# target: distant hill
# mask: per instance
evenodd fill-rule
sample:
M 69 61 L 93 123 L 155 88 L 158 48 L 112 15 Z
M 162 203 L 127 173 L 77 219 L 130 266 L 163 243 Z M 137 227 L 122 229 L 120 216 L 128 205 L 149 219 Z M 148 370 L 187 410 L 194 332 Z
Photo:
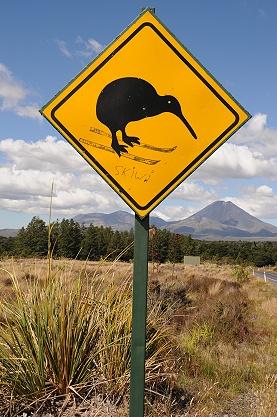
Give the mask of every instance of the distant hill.
M 165 228 L 175 233 L 186 234 L 191 234 L 193 238 L 207 240 L 277 240 L 277 227 L 262 221 L 251 215 L 231 202 L 220 201 L 216 201 L 193 215 L 183 220 L 167 222 L 154 215 L 150 219 L 150 224 L 162 229 Z M 92 213 L 75 216 L 73 219 L 78 222 L 87 226 L 91 224 L 98 226 L 102 226 L 110 227 L 115 230 L 130 230 L 134 225 L 134 215 L 124 211 L 117 211 L 110 214 L 96 213 Z
M 262 221 L 251 215 L 231 202 L 220 201 L 216 201 L 193 215 L 183 220 L 171 223 L 168 227 L 168 229 L 176 233 L 189 233 L 194 237 L 199 239 L 210 240 L 264 240 L 268 239 L 273 240 L 277 240 L 277 227 Z
M 175 233 L 184 234 L 191 234 L 193 238 L 207 240 L 266 240 L 277 241 L 277 227 L 262 221 L 251 215 L 231 202 L 216 201 L 189 217 L 182 220 L 168 222 L 156 216 L 150 216 L 150 225 L 153 225 L 161 229 L 165 228 Z M 72 219 L 86 226 L 93 224 L 97 226 L 111 227 L 114 230 L 129 230 L 134 227 L 134 214 L 123 211 L 117 211 L 109 214 L 97 213 L 79 214 Z M 0 229 L 0 236 L 7 237 L 14 237 L 18 233 L 18 229 Z
M 112 229 L 121 231 L 125 230 L 129 230 L 134 227 L 134 215 L 130 213 L 123 211 L 117 211 L 109 214 L 99 213 L 80 214 L 74 217 L 73 220 L 78 222 L 83 225 L 88 226 L 92 224 L 96 226 L 100 226 L 111 227 Z M 158 217 L 154 216 L 150 220 L 151 225 L 155 225 L 155 226 L 160 228 L 165 227 L 168 223 Z
M 110 227 L 115 230 L 129 230 L 133 227 L 134 217 L 133 215 L 127 212 L 123 211 L 117 211 L 109 214 L 99 213 L 95 213 L 81 214 L 74 217 L 73 220 L 76 221 L 85 226 L 92 224 L 96 226 L 101 226 Z
M 18 232 L 18 229 L 0 229 L 0 236 L 7 237 L 15 237 Z

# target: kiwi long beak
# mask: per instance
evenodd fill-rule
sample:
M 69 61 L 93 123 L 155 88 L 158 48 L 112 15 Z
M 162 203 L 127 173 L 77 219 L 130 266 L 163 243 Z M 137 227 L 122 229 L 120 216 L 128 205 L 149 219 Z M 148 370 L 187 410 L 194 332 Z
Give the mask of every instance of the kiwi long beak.
M 191 134 L 196 140 L 197 138 L 197 136 L 195 132 L 192 127 L 186 119 L 186 118 L 181 114 L 177 116 L 180 118 L 180 119 L 185 125 Z

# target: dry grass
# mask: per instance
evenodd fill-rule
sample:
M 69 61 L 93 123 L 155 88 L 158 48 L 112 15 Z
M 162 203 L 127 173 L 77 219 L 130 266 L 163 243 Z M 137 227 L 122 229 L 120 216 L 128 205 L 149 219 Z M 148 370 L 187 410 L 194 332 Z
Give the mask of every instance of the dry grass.
M 54 397 L 85 398 L 94 395 L 109 396 L 115 403 L 120 403 L 127 394 L 130 378 L 131 303 L 130 266 L 91 264 L 90 268 L 83 264 L 53 262 L 50 274 L 46 263 L 42 262 L 38 272 L 38 264 L 31 262 L 28 273 L 26 263 L 13 263 L 12 273 L 3 267 L 4 276 L 3 283 L 7 280 L 6 273 L 11 278 L 13 285 L 8 287 L 9 298 L 4 296 L 8 286 L 2 285 L 1 309 L 2 313 L 0 332 L 0 383 L 2 387 L 2 396 L 7 398 L 2 411 L 9 415 L 11 410 L 18 410 L 19 406 L 33 402 L 40 404 Z M 167 318 L 158 301 L 149 305 L 147 328 L 146 373 L 146 388 L 154 399 L 157 394 L 164 396 L 170 389 L 176 368 L 178 357 L 173 356 L 173 335 L 167 323 Z
M 184 363 L 183 370 L 179 377 L 179 383 L 183 386 L 189 387 L 196 399 L 190 415 L 199 415 L 204 416 L 221 411 L 227 414 L 233 401 L 237 401 L 238 407 L 231 406 L 235 409 L 232 415 L 243 417 L 250 415 L 251 408 L 256 406 L 254 391 L 263 392 L 263 385 L 268 373 L 271 378 L 277 371 L 277 331 L 276 327 L 277 313 L 277 288 L 272 284 L 267 284 L 250 276 L 243 283 L 239 283 L 236 278 L 236 270 L 230 266 L 205 264 L 197 267 L 179 265 L 175 267 L 175 274 L 171 274 L 171 265 L 165 265 L 160 271 L 159 277 L 151 276 L 155 283 L 154 288 L 159 288 L 160 296 L 167 300 L 171 297 L 175 302 L 178 309 L 173 312 L 172 323 L 178 329 L 180 344 L 184 354 Z M 209 384 L 212 388 L 207 396 L 201 401 L 201 393 L 205 392 Z M 272 403 L 272 415 L 275 415 L 275 407 Z M 247 397 L 247 401 L 239 399 Z
M 277 413 L 277 374 L 273 375 L 266 376 L 266 377 L 264 382 L 255 393 L 257 398 L 256 406 L 254 410 L 252 410 L 250 417 L 276 417 Z
M 149 265 L 149 316 L 154 318 L 155 328 L 164 329 L 165 334 L 161 333 L 161 340 L 172 340 L 163 352 L 168 352 L 174 345 L 175 355 L 181 358 L 174 369 L 167 364 L 167 371 L 171 376 L 173 390 L 170 397 L 164 390 L 162 382 L 154 387 L 159 393 L 157 398 L 147 397 L 147 416 L 210 417 L 228 415 L 233 410 L 232 416 L 243 417 L 272 417 L 276 415 L 275 402 L 271 403 L 270 398 L 275 399 L 277 364 L 277 332 L 276 328 L 277 312 L 277 287 L 251 277 L 245 282 L 238 282 L 234 268 L 230 266 L 207 264 L 191 266 L 165 264 L 155 268 Z M 102 330 L 102 343 L 109 347 L 99 354 L 104 365 L 100 372 L 105 381 L 116 380 L 118 392 L 124 400 L 121 408 L 103 400 L 103 394 L 98 405 L 81 402 L 76 405 L 71 405 L 71 410 L 83 409 L 83 417 L 92 416 L 98 406 L 99 416 L 111 414 L 122 417 L 127 416 L 127 405 L 123 403 L 127 398 L 128 372 L 124 373 L 129 359 L 125 345 L 111 342 L 117 339 L 122 327 L 109 328 L 109 322 L 122 323 L 123 317 L 129 317 L 124 321 L 129 333 L 125 341 L 128 346 L 130 334 L 130 288 L 128 284 L 120 295 L 121 299 L 112 311 L 108 309 L 101 310 Z M 76 280 L 76 276 L 80 277 L 81 282 L 101 286 L 101 282 L 114 282 L 110 287 L 110 293 L 117 294 L 118 288 L 132 272 L 132 264 L 116 262 L 117 264 L 90 262 L 55 260 L 52 264 L 53 275 L 63 275 L 68 285 Z M 10 276 L 5 270 L 17 276 L 24 294 L 37 281 L 41 287 L 48 270 L 47 261 L 25 260 L 6 260 L 0 264 L 0 299 L 13 300 L 15 295 Z M 161 358 L 154 355 L 149 363 L 150 375 Z M 110 391 L 109 400 L 115 398 L 114 385 L 106 385 L 106 392 Z M 97 295 L 103 304 L 107 304 L 103 287 Z M 117 363 L 109 359 L 114 357 L 122 358 Z M 65 410 L 63 416 L 68 417 Z

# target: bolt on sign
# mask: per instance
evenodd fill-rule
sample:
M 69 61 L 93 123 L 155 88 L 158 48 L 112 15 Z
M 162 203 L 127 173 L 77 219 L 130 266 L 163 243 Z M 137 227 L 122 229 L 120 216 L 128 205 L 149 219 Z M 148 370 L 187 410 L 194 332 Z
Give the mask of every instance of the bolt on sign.
M 40 111 L 50 122 L 142 219 L 151 211 L 251 117 L 233 97 L 232 97 L 155 16 L 148 8 L 110 45 L 46 105 Z

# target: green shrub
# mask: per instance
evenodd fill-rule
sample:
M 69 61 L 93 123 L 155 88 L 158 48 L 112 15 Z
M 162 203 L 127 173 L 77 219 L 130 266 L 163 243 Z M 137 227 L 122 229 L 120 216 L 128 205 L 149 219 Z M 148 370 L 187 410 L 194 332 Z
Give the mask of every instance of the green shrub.
M 100 278 L 95 276 L 92 280 L 80 279 L 81 275 L 75 278 L 63 272 L 54 274 L 52 272 L 42 284 L 42 280 L 29 283 L 28 290 L 23 293 L 15 277 L 11 275 L 13 281 L 15 296 L 14 301 L 1 303 L 4 319 L 0 328 L 0 383 L 21 403 L 25 397 L 25 403 L 42 397 L 80 392 L 89 389 L 95 393 L 110 395 L 114 398 L 122 398 L 129 386 L 130 374 L 131 306 L 131 295 L 130 280 L 125 278 L 121 283 L 115 283 L 112 272 Z M 173 373 L 172 368 L 178 359 L 171 354 L 173 340 L 160 305 L 157 303 L 150 308 L 148 315 L 146 363 L 146 384 L 149 389 L 162 383 L 170 386 Z
M 200 347 L 204 347 L 209 344 L 210 344 L 213 338 L 214 334 L 214 328 L 212 324 L 208 323 L 204 323 L 202 324 L 198 324 L 187 332 L 183 337 L 181 343 L 184 350 L 190 357 L 193 356 Z
M 243 284 L 249 281 L 250 279 L 250 275 L 249 271 L 246 266 L 241 265 L 237 265 L 239 266 L 236 266 L 233 273 L 235 278 L 238 283 Z

